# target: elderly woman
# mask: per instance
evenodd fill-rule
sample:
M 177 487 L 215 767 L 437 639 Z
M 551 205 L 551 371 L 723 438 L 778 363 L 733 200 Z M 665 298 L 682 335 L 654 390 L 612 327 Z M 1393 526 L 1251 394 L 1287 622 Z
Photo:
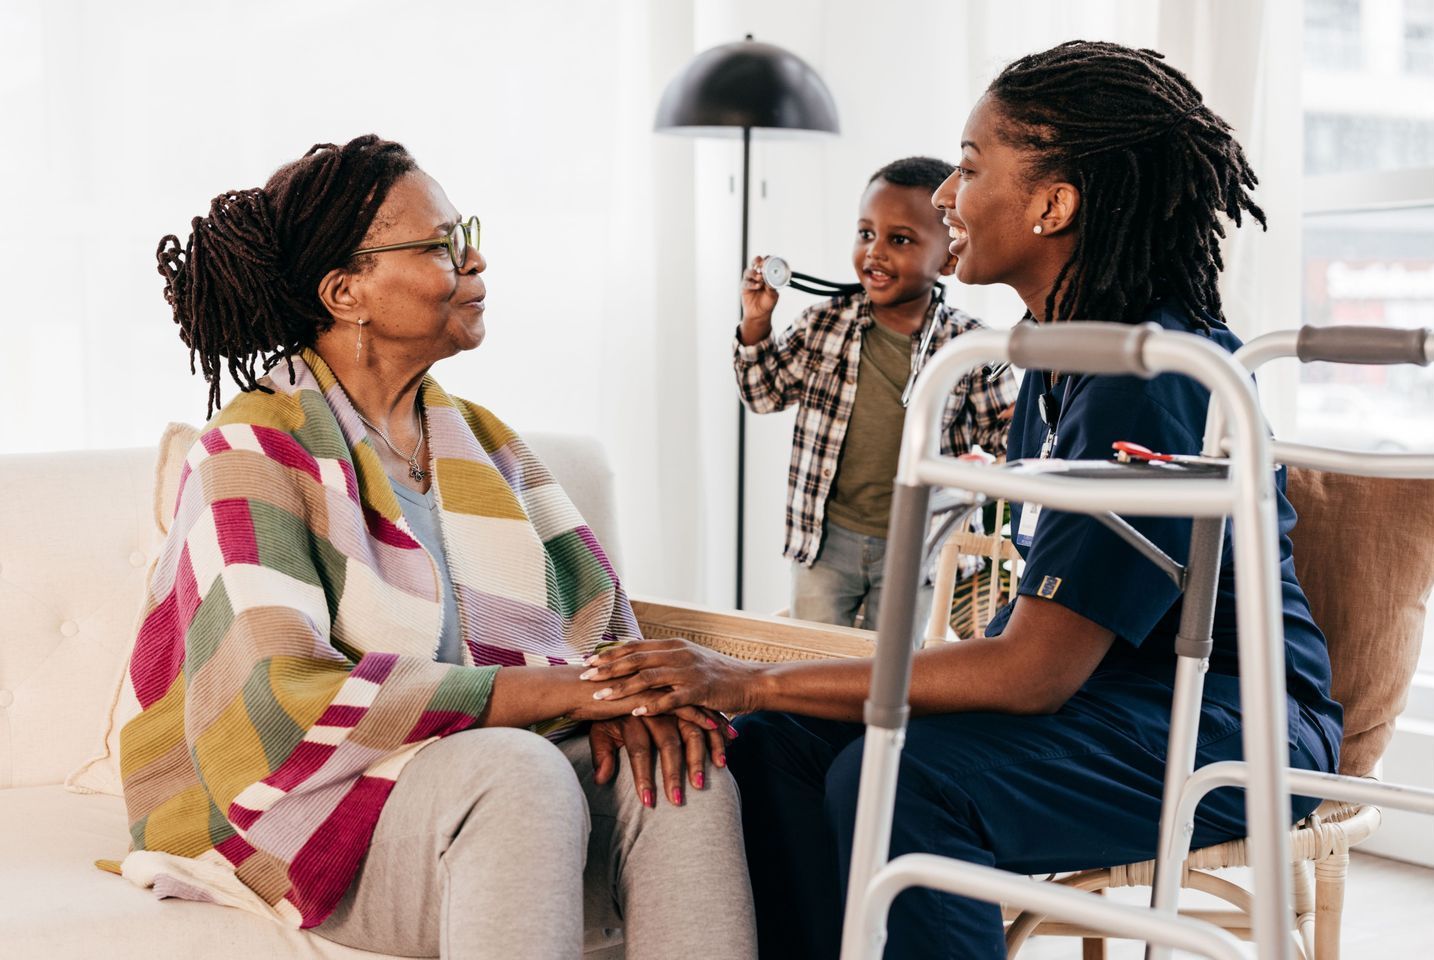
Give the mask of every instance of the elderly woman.
M 586 900 L 588 926 L 622 926 L 628 957 L 754 957 L 753 920 L 734 785 L 724 766 L 725 731 L 703 710 L 638 720 L 592 697 L 579 665 L 603 644 L 640 636 L 630 605 L 601 547 L 563 492 L 519 437 L 487 410 L 447 394 L 427 373 L 436 361 L 479 346 L 484 336 L 485 288 L 477 218 L 464 219 L 401 145 L 366 135 L 341 146 L 322 144 L 277 171 L 263 188 L 221 194 L 183 247 L 170 235 L 157 254 L 179 331 L 209 382 L 212 415 L 225 366 L 244 391 L 209 422 L 186 461 L 171 534 L 153 574 L 130 675 L 143 712 L 123 729 L 122 761 L 135 864 L 160 894 L 238 904 L 367 951 L 451 957 L 573 958 L 581 952 Z M 656 798 L 654 755 L 661 755 L 664 800 Z
M 1015 505 L 1011 524 L 1026 565 L 1018 597 L 992 620 L 986 636 L 915 654 L 910 685 L 911 720 L 901 760 L 890 854 L 929 852 L 1032 874 L 1142 861 L 1155 852 L 1181 594 L 1158 569 L 1092 517 Z M 1194 333 L 1230 351 L 1241 343 L 1223 321 L 1218 285 L 1225 220 L 1265 219 L 1247 191 L 1256 181 L 1228 125 L 1207 106 L 1189 80 L 1155 53 L 1104 43 L 1073 42 L 1016 60 L 997 76 L 965 122 L 960 166 L 932 198 L 949 227 L 961 282 L 1013 286 L 1036 322 L 1120 321 Z M 864 729 L 859 722 L 871 675 L 869 661 L 760 665 L 733 662 L 679 641 L 650 641 L 603 652 L 587 675 L 604 697 L 621 699 L 643 713 L 690 704 L 755 713 L 733 745 L 732 768 L 741 786 L 762 956 L 823 958 L 835 955 L 850 857 Z M 1173 453 L 1199 453 L 1209 399 L 1207 391 L 1185 377 L 1134 378 L 1029 370 L 1021 387 L 1009 437 L 1009 458 L 1106 459 L 1118 439 Z M 1278 497 L 1290 763 L 1328 772 L 1336 767 L 1343 711 L 1331 697 L 1329 655 L 1295 574 L 1288 534 L 1295 520 L 1280 473 Z M 1003 958 L 1002 919 L 995 905 L 914 889 L 893 901 L 886 958 Z M 1239 758 L 1242 740 L 1230 538 L 1220 574 L 1197 762 Z M 1238 791 L 1216 791 L 1200 806 L 1193 829 L 1197 847 L 1245 835 L 1243 797 Z M 1142 518 L 1133 523 L 1173 557 L 1186 557 L 1192 532 L 1189 520 Z M 1294 798 L 1291 821 L 1315 808 L 1314 798 Z

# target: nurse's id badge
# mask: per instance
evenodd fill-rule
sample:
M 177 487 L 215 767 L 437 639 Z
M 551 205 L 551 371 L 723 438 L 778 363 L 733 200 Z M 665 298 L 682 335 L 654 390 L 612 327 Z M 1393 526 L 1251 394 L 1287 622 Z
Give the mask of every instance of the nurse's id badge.
M 1039 503 L 1025 502 L 1022 507 L 1021 520 L 1013 541 L 1019 546 L 1027 546 L 1031 545 L 1043 506 Z M 1057 436 L 1053 422 L 1048 424 L 1048 431 L 1040 451 L 1039 457 L 1041 461 L 1048 461 L 1052 456 L 1057 440 Z M 1046 419 L 1048 412 L 1044 403 L 1042 408 L 1042 418 Z M 1040 398 L 1045 401 L 1046 396 Z
M 1014 541 L 1019 546 L 1031 546 L 1042 509 L 1042 504 L 1027 502 L 1022 505 L 1020 523 Z

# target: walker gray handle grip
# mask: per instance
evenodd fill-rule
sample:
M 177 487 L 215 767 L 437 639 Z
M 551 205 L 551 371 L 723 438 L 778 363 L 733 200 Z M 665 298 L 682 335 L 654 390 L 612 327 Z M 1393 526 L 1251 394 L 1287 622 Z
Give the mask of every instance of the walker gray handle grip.
M 1160 327 L 1152 322 L 1138 325 L 1103 322 L 1080 322 L 1055 325 L 1021 324 L 1012 330 L 1008 344 L 1009 358 L 1014 365 L 1027 369 L 1050 370 L 1097 374 L 1129 374 L 1144 378 L 1154 376 L 1143 360 L 1143 342 Z
M 1430 353 L 1431 330 L 1427 329 L 1404 329 L 1345 325 L 1322 327 L 1301 326 L 1296 339 L 1296 354 L 1301 362 L 1322 361 L 1357 364 L 1413 364 L 1424 366 L 1434 360 Z

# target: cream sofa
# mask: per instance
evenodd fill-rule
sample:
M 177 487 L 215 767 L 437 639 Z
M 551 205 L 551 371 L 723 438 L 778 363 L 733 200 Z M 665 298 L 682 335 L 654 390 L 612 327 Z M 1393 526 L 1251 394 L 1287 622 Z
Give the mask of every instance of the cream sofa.
M 210 904 L 156 899 L 150 893 L 94 866 L 95 859 L 122 857 L 129 841 L 114 756 L 118 730 L 110 728 L 148 570 L 161 543 L 154 449 L 0 456 L 0 958 L 29 960 L 275 957 L 336 958 L 376 957 L 235 909 Z M 534 434 L 525 437 L 558 478 L 617 564 L 612 473 L 598 443 L 578 436 Z M 589 935 L 589 953 L 620 957 L 615 937 L 596 930 Z M 180 439 L 168 433 L 160 449 Z

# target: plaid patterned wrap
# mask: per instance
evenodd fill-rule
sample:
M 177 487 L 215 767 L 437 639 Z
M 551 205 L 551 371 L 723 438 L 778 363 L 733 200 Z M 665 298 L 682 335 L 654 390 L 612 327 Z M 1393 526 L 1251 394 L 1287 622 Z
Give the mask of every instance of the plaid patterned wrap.
M 734 338 L 733 358 L 741 399 L 754 414 L 776 412 L 798 403 L 789 471 L 784 556 L 810 566 L 819 552 L 827 502 L 837 471 L 856 394 L 862 335 L 875 321 L 870 302 L 864 291 L 827 300 L 803 311 L 787 331 L 749 346 Z M 1015 402 L 1019 385 L 1009 369 L 988 385 L 985 370 L 975 370 L 957 383 L 945 405 L 940 452 L 953 456 L 968 452 L 975 443 L 994 456 L 1004 455 L 1007 424 L 996 415 Z M 928 358 L 955 336 L 984 326 L 979 320 L 934 298 L 926 321 L 935 316 L 938 326 L 927 351 Z M 912 353 L 919 347 L 918 338 L 912 338 Z
M 183 467 L 174 525 L 151 577 L 129 676 L 142 711 L 122 732 L 121 765 L 133 843 L 130 858 L 172 864 L 152 881 L 158 894 L 233 903 L 251 891 L 278 919 L 306 928 L 322 923 L 345 892 L 368 846 L 381 809 L 402 767 L 427 741 L 471 726 L 484 708 L 499 666 L 575 664 L 603 642 L 640 636 L 632 610 L 604 553 L 568 498 L 520 439 L 486 410 L 449 396 L 430 378 L 422 386 L 440 519 L 460 615 L 464 665 L 434 662 L 443 613 L 437 567 L 412 533 L 358 414 L 321 358 L 306 351 L 292 386 L 282 374 L 265 380 L 276 392 L 240 394 L 207 426 Z

